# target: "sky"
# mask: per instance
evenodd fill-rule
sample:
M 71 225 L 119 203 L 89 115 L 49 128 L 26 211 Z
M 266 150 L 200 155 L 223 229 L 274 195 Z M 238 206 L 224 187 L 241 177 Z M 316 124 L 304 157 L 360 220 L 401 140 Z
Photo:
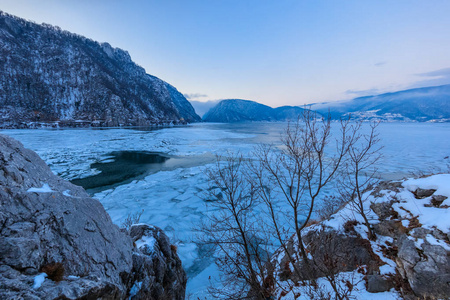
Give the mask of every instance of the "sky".
M 223 99 L 249 99 L 274 107 L 285 105 L 301 105 L 318 102 L 339 100 L 417 87 L 450 84 L 450 0 L 379 0 L 375 1 L 351 0 L 157 0 L 0 0 L 0 10 L 39 23 L 48 23 L 128 51 L 135 62 L 145 68 L 147 72 L 170 83 L 191 100 L 204 101 Z

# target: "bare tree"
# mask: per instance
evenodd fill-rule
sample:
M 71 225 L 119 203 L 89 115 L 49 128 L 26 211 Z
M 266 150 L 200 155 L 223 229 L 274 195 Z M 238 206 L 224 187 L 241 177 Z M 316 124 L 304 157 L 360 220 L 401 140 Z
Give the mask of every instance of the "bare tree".
M 210 186 L 207 198 L 213 209 L 208 216 L 208 220 L 203 223 L 199 229 L 201 233 L 200 240 L 202 244 L 211 245 L 215 250 L 216 264 L 222 273 L 224 286 L 219 288 L 210 287 L 210 293 L 217 298 L 236 299 L 266 299 L 271 292 L 273 285 L 270 281 L 271 277 L 267 276 L 266 265 L 269 255 L 264 244 L 266 240 L 262 234 L 255 208 L 257 201 L 254 185 L 249 181 L 245 169 L 245 163 L 243 157 L 239 154 L 231 154 L 227 157 L 218 157 L 214 167 L 205 171 L 210 180 Z
M 298 246 L 302 259 L 307 263 L 308 257 L 302 240 L 302 231 L 307 225 L 313 215 L 316 202 L 322 190 L 334 177 L 354 141 L 350 128 L 348 120 L 343 120 L 339 123 L 340 129 L 340 136 L 334 140 L 334 149 L 330 149 L 332 145 L 331 128 L 331 122 L 330 118 L 318 120 L 317 115 L 306 109 L 303 117 L 293 124 L 289 124 L 281 139 L 282 143 L 282 150 L 270 145 L 261 145 L 254 153 L 256 159 L 251 168 L 258 187 L 258 194 L 267 207 L 271 221 L 276 237 L 282 246 L 286 244 L 286 238 L 290 238 L 294 234 L 298 242 Z M 295 257 L 290 257 L 295 269 Z M 283 210 L 280 215 L 280 207 L 288 208 Z M 329 153 L 325 153 L 328 148 Z M 290 255 L 286 248 L 286 253 Z
M 343 170 L 342 175 L 339 180 L 340 191 L 342 198 L 349 202 L 354 211 L 360 215 L 363 219 L 368 232 L 368 238 L 371 240 L 375 239 L 375 235 L 370 225 L 367 214 L 371 208 L 364 204 L 368 196 L 363 193 L 370 189 L 378 180 L 376 177 L 377 172 L 376 163 L 380 160 L 382 147 L 379 144 L 379 138 L 376 130 L 379 123 L 371 123 L 368 134 L 361 133 L 363 124 L 360 122 L 355 124 L 352 130 L 355 143 L 351 144 L 349 148 L 348 157 L 343 166 Z
M 335 124 L 338 135 L 332 136 L 332 124 L 330 118 L 318 118 L 314 112 L 305 109 L 304 115 L 294 123 L 290 123 L 281 136 L 281 146 L 267 145 L 259 145 L 253 153 L 253 160 L 244 160 L 242 155 L 232 154 L 226 157 L 218 157 L 215 167 L 208 170 L 207 174 L 210 180 L 209 198 L 212 209 L 206 222 L 202 225 L 203 243 L 214 246 L 217 266 L 224 275 L 225 288 L 212 289 L 213 295 L 231 299 L 265 299 L 269 297 L 276 282 L 269 260 L 270 249 L 267 240 L 275 240 L 287 258 L 289 273 L 292 265 L 297 280 L 313 279 L 324 273 L 336 293 L 338 299 L 346 299 L 351 292 L 351 287 L 347 288 L 335 275 L 335 258 L 332 251 L 319 264 L 304 242 L 303 233 L 316 212 L 319 199 L 325 201 L 331 198 L 334 202 L 337 197 L 323 197 L 323 190 L 333 182 L 337 177 L 342 176 L 338 181 L 344 183 L 343 190 L 350 195 L 357 207 L 362 207 L 363 191 L 373 182 L 367 179 L 367 171 L 378 159 L 376 126 L 372 125 L 370 134 L 366 135 L 360 133 L 361 123 L 351 124 L 348 118 Z M 357 211 L 367 220 L 363 210 Z

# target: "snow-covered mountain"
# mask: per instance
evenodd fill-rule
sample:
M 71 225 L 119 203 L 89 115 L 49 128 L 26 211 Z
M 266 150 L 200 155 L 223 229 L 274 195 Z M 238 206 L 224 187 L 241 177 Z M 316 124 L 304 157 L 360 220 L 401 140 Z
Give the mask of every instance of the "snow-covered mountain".
M 156 77 L 147 74 L 145 70 L 132 61 L 128 52 L 111 46 L 107 43 L 100 43 L 47 24 L 40 25 L 0 12 L 0 76 L 0 127 L 19 127 L 28 122 L 51 122 L 60 121 L 60 125 L 68 125 L 79 119 L 86 124 L 104 126 L 133 125 L 146 125 L 170 122 L 192 122 L 201 121 L 192 106 L 176 88 Z
M 237 99 L 229 99 L 227 100 L 223 100 L 207 112 L 203 117 L 203 121 L 210 122 L 222 122 L 227 123 L 249 121 L 282 121 L 296 118 L 304 112 L 303 108 L 291 106 L 286 106 L 275 108 L 270 107 L 253 101 Z
M 354 119 L 369 119 L 387 121 L 450 121 L 450 85 L 439 86 L 411 89 L 402 91 L 371 96 L 361 97 L 350 100 L 312 104 L 311 109 L 326 115 L 330 111 L 332 117 L 337 118 L 351 114 Z

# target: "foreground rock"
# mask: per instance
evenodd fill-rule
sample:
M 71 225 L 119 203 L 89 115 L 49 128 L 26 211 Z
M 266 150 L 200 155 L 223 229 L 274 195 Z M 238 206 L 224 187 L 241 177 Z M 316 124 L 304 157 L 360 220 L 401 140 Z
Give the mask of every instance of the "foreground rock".
M 367 240 L 367 229 L 363 224 L 363 219 L 348 204 L 327 219 L 309 227 L 304 234 L 304 245 L 309 255 L 308 265 L 299 255 L 298 242 L 294 237 L 287 245 L 290 256 L 295 258 L 294 265 L 284 251 L 280 250 L 274 255 L 272 263 L 275 267 L 274 274 L 281 288 L 277 288 L 274 293 L 280 299 L 320 299 L 324 296 L 338 299 L 337 294 L 344 299 L 351 296 L 356 299 L 448 299 L 450 292 L 450 220 L 449 216 L 450 174 L 441 174 L 418 179 L 412 179 L 401 182 L 383 182 L 372 191 L 366 193 L 367 199 L 365 206 L 369 217 L 369 221 L 376 236 L 374 240 Z
M 169 241 L 162 231 L 158 229 L 153 248 L 135 247 L 130 236 L 120 231 L 98 201 L 89 197 L 83 189 L 55 176 L 38 155 L 11 138 L 0 135 L 0 299 L 98 299 L 124 299 L 132 295 L 132 299 L 184 299 L 186 277 L 176 252 L 171 250 Z M 136 241 L 136 235 L 132 229 L 132 235 Z

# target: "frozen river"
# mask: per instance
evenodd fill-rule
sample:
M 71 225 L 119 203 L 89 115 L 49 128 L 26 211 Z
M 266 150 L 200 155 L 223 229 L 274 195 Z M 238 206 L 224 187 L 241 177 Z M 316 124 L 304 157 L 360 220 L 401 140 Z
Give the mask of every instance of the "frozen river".
M 205 203 L 201 198 L 208 184 L 203 171 L 214 159 L 214 155 L 238 150 L 245 155 L 251 155 L 254 146 L 259 143 L 279 143 L 280 134 L 287 125 L 283 123 L 207 124 L 178 127 L 155 130 L 117 129 L 1 130 L 0 133 L 9 135 L 19 140 L 27 147 L 35 151 L 47 162 L 54 172 L 67 179 L 88 187 L 88 191 L 101 201 L 115 223 L 120 225 L 128 214 L 144 210 L 140 221 L 162 227 L 178 246 L 178 252 L 188 273 L 188 293 L 196 297 L 201 297 L 208 283 L 208 277 L 216 272 L 211 259 L 202 255 L 202 250 L 194 243 L 193 228 L 204 215 Z M 450 124 L 408 123 L 382 123 L 378 129 L 383 147 L 383 157 L 378 166 L 383 179 L 399 179 L 412 173 L 425 172 L 448 171 L 450 163 Z

